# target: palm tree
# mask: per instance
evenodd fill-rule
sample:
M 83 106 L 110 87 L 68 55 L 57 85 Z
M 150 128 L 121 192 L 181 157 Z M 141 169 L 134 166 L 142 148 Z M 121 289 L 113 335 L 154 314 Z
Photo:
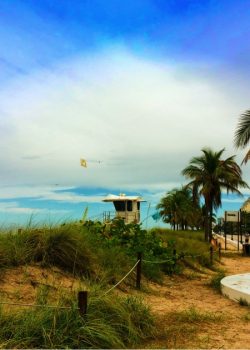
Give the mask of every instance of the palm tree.
M 178 231 L 179 227 L 184 230 L 188 225 L 190 220 L 189 219 L 194 208 L 192 199 L 192 195 L 190 189 L 186 187 L 179 188 L 175 188 L 167 193 L 165 197 L 163 197 L 157 207 L 160 211 L 159 212 L 162 217 L 164 222 L 170 223 L 174 230 L 177 228 Z
M 237 149 L 238 148 L 245 148 L 248 143 L 249 143 L 250 137 L 250 110 L 248 110 L 241 114 L 235 133 L 234 138 L 234 143 Z M 250 158 L 250 150 L 249 150 L 244 158 L 242 162 L 246 164 L 247 162 Z
M 174 193 L 173 194 L 171 190 L 170 192 L 167 193 L 166 196 L 161 199 L 159 204 L 157 205 L 157 209 L 159 209 L 159 212 L 162 218 L 163 222 L 167 223 L 171 223 L 169 224 L 173 227 L 174 231 L 176 227 L 176 203 Z
M 203 155 L 199 157 L 195 157 L 191 159 L 190 163 L 182 172 L 183 175 L 192 180 L 188 185 L 193 189 L 194 194 L 198 194 L 204 196 L 205 206 L 205 240 L 211 240 L 212 236 L 212 226 L 213 210 L 215 210 L 221 206 L 221 192 L 224 188 L 229 194 L 229 192 L 241 194 L 237 187 L 249 187 L 242 179 L 241 169 L 234 160 L 235 155 L 224 160 L 220 159 L 225 149 L 215 152 L 209 148 L 202 149 Z

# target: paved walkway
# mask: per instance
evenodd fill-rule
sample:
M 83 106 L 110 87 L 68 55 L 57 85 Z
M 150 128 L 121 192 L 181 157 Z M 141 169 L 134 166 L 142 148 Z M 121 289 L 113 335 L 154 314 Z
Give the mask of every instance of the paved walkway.
M 231 250 L 236 251 L 238 250 L 238 236 L 234 235 L 233 238 L 234 238 L 232 241 L 231 236 L 232 235 L 227 235 L 226 240 L 226 246 L 227 250 Z M 216 237 L 219 243 L 220 241 L 221 245 L 221 248 L 224 249 L 225 249 L 225 237 L 221 235 L 217 234 L 215 234 Z M 242 245 L 239 241 L 239 250 L 242 251 Z

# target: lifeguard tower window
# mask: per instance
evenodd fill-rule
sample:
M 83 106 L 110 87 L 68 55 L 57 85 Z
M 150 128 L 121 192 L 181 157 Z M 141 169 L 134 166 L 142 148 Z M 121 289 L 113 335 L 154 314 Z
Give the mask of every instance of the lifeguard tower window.
M 115 207 L 116 211 L 120 212 L 121 211 L 125 211 L 125 201 L 115 201 L 113 202 Z
M 137 210 L 140 210 L 140 202 L 137 202 Z
M 132 211 L 132 201 L 127 201 L 127 211 Z

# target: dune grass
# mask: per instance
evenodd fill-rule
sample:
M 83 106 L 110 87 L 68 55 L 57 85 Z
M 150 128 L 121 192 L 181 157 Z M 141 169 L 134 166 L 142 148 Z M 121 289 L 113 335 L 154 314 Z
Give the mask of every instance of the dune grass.
M 209 243 L 204 241 L 204 231 L 175 231 L 168 229 L 157 228 L 153 230 L 163 241 L 170 245 L 176 250 L 177 254 L 182 255 L 184 264 L 192 268 L 196 269 L 197 264 L 204 267 L 213 269 L 213 267 L 210 260 Z M 218 254 L 216 251 L 214 254 L 214 261 L 218 260 Z
M 207 343 L 206 339 L 202 338 L 202 333 L 206 327 L 209 327 L 209 325 L 219 324 L 225 320 L 225 316 L 221 314 L 208 311 L 202 311 L 196 308 L 192 307 L 190 308 L 178 311 L 172 311 L 167 313 L 163 316 L 157 322 L 157 332 L 158 330 L 157 343 L 154 339 L 151 343 L 153 348 L 169 348 L 174 349 L 197 348 L 210 348 L 209 344 L 205 344 Z
M 0 310 L 0 348 L 123 348 L 135 346 L 148 337 L 152 336 L 154 320 L 150 312 L 141 299 L 133 297 L 120 297 L 113 293 L 104 296 L 104 291 L 108 290 L 111 284 L 115 283 L 129 271 L 134 263 L 126 254 L 121 247 L 104 245 L 97 235 L 82 225 L 71 223 L 55 227 L 45 226 L 38 228 L 27 227 L 20 232 L 7 231 L 0 234 L 0 271 L 4 272 L 6 268 L 34 265 L 41 268 L 56 267 L 80 279 L 89 289 L 88 312 L 85 318 L 81 317 L 76 307 L 76 296 L 73 291 L 60 295 L 60 291 L 56 291 L 56 301 L 51 294 L 55 294 L 47 285 L 39 285 L 34 304 L 45 305 L 41 308 L 32 307 L 24 310 L 13 306 L 6 310 L 6 306 Z M 46 308 L 47 304 L 51 304 L 52 299 L 52 304 L 71 307 L 67 310 Z M 125 283 L 130 283 L 131 275 Z
M 102 243 L 95 237 L 89 233 L 87 228 L 73 223 L 61 226 L 49 227 L 45 226 L 40 228 L 28 228 L 24 229 L 19 233 L 11 231 L 0 234 L 0 268 L 5 267 L 18 266 L 28 264 L 38 264 L 42 267 L 55 266 L 78 276 L 83 276 L 95 279 L 103 279 L 107 277 L 107 284 L 111 278 L 116 279 L 120 278 L 124 272 L 129 270 L 131 266 L 131 262 L 126 256 L 120 247 L 111 247 L 105 249 Z
M 76 308 L 76 297 L 71 294 L 58 296 L 57 305 L 70 306 L 70 310 L 42 308 L 34 308 L 17 311 L 4 309 L 0 310 L 0 348 L 118 348 L 135 347 L 154 335 L 154 320 L 149 310 L 140 299 L 133 297 L 122 298 L 113 293 L 104 296 L 104 292 L 117 282 L 129 271 L 136 261 L 138 253 L 141 249 L 143 256 L 142 273 L 148 278 L 159 282 L 165 273 L 169 274 L 176 273 L 183 263 L 209 265 L 209 245 L 203 241 L 203 234 L 199 232 L 174 232 L 167 230 L 145 231 L 136 226 L 134 234 L 132 225 L 129 229 L 120 225 L 118 231 L 114 233 L 101 224 L 89 223 L 85 225 L 77 223 L 68 223 L 63 225 L 34 227 L 27 227 L 18 233 L 12 230 L 0 233 L 0 272 L 9 267 L 34 265 L 43 268 L 56 267 L 80 279 L 90 290 L 87 317 L 82 318 Z M 191 317 L 198 319 L 203 322 L 205 316 L 190 311 L 184 315 L 176 314 L 173 320 L 173 326 L 185 322 L 189 322 Z M 47 305 L 52 290 L 42 285 L 37 290 L 35 303 Z M 135 286 L 135 279 L 132 273 L 125 281 L 126 285 Z M 172 253 L 175 248 L 177 254 Z M 182 321 L 175 317 L 182 317 Z M 155 263 L 158 259 L 161 263 Z
M 89 299 L 88 312 L 86 317 L 81 317 L 72 300 L 72 308 L 68 310 L 43 308 L 29 308 L 28 310 L 9 313 L 0 309 L 0 347 L 3 348 L 124 348 L 134 346 L 144 340 L 153 336 L 154 321 L 149 310 L 140 299 L 132 297 L 123 298 L 112 295 L 104 297 L 93 297 Z

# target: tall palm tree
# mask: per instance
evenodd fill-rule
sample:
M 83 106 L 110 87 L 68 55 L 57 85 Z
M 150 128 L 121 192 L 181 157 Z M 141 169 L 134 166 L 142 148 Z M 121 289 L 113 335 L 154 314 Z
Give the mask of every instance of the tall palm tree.
M 234 143 L 237 149 L 238 148 L 245 148 L 249 142 L 250 138 L 250 110 L 246 110 L 240 117 L 238 123 L 235 133 L 234 138 Z M 249 150 L 244 158 L 242 162 L 246 164 L 247 162 L 250 158 L 250 150 Z
M 225 149 L 215 152 L 209 148 L 202 149 L 203 155 L 191 159 L 190 163 L 182 172 L 183 175 L 192 180 L 188 185 L 193 188 L 193 192 L 203 196 L 205 203 L 205 240 L 211 240 L 212 236 L 212 226 L 213 210 L 221 206 L 221 192 L 224 188 L 229 194 L 229 192 L 241 194 L 238 187 L 249 187 L 244 180 L 243 182 L 241 170 L 234 160 L 235 155 L 224 160 L 220 159 Z

